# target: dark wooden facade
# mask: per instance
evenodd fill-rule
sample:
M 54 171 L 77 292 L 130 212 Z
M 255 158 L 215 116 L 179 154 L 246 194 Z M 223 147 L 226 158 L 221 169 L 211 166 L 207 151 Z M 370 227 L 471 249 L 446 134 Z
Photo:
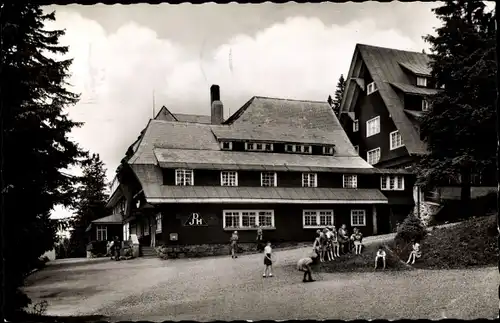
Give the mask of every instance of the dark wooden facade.
M 107 237 L 106 241 L 112 241 L 115 236 L 118 236 L 120 240 L 123 240 L 123 228 L 122 224 L 105 224 L 93 223 L 90 229 L 87 233 L 89 242 L 92 241 L 97 241 L 97 227 L 101 227 L 102 226 L 107 228 Z

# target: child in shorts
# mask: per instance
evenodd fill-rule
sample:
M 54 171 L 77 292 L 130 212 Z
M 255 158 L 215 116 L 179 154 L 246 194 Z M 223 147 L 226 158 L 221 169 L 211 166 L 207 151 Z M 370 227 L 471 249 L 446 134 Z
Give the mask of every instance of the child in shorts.
M 415 263 L 416 259 L 421 257 L 420 244 L 414 240 L 412 240 L 413 246 L 412 245 L 412 250 L 408 259 L 407 264 L 410 264 L 410 261 L 412 265 Z
M 266 266 L 265 269 L 263 276 L 264 277 L 271 277 L 273 276 L 272 271 L 272 260 L 271 255 L 272 257 L 272 252 L 271 243 L 269 242 L 267 242 L 267 244 L 265 248 L 264 249 L 264 265 Z

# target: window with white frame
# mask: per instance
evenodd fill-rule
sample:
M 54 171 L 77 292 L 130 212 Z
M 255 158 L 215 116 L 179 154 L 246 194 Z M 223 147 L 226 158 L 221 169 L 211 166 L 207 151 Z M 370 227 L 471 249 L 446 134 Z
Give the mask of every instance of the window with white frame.
M 315 173 L 303 173 L 302 176 L 302 186 L 305 187 L 317 187 L 317 174 Z
M 232 142 L 226 141 L 221 141 L 220 143 L 222 151 L 223 150 L 232 150 Z
M 96 240 L 99 241 L 107 241 L 107 226 L 103 225 L 99 225 L 96 227 L 97 233 Z
M 376 86 L 375 82 L 372 82 L 367 85 L 367 95 L 369 95 L 373 93 L 378 90 L 377 86 Z
M 245 145 L 245 150 L 252 151 L 273 151 L 273 144 L 267 143 L 260 143 L 250 142 L 246 142 Z
M 369 137 L 374 135 L 380 133 L 380 117 L 378 116 L 366 121 L 366 137 Z
M 176 182 L 175 180 L 176 185 L 181 186 L 190 186 L 194 185 L 194 181 L 193 170 L 183 169 L 177 169 L 175 172 L 175 176 Z
M 162 217 L 161 213 L 160 213 L 156 215 L 156 233 L 161 233 L 162 231 Z
M 273 187 L 277 186 L 277 174 L 274 172 L 262 172 L 261 175 L 261 186 L 264 187 Z
M 427 78 L 423 77 L 417 77 L 417 86 L 422 87 L 427 87 Z
M 357 188 L 357 175 L 343 175 L 343 187 L 346 188 Z
M 274 210 L 223 210 L 223 228 L 228 230 L 237 229 L 246 229 L 269 228 L 274 228 Z
M 380 156 L 381 150 L 380 152 L 380 147 L 367 151 L 367 162 L 372 165 L 373 165 L 379 162 L 380 158 Z
M 221 171 L 221 186 L 238 186 L 238 175 L 236 171 Z
M 309 154 L 312 153 L 312 147 L 308 145 L 303 145 L 299 146 L 300 148 L 300 152 L 303 153 Z
M 332 226 L 334 223 L 334 215 L 333 210 L 303 210 L 303 228 L 318 228 L 328 226 Z
M 334 147 L 332 146 L 324 146 L 323 149 L 323 154 L 326 155 L 333 155 L 334 153 Z
M 366 211 L 364 210 L 351 210 L 351 226 L 366 226 Z
M 355 119 L 357 120 L 354 120 L 353 125 L 353 132 L 358 132 L 359 130 L 359 120 Z
M 429 109 L 429 104 L 428 100 L 424 99 L 422 99 L 422 111 L 428 111 Z
M 384 190 L 404 190 L 404 176 L 400 175 L 388 175 L 386 176 L 381 176 L 381 189 Z
M 359 145 L 355 145 L 354 148 L 356 153 L 359 155 Z
M 404 146 L 402 139 L 402 137 L 399 131 L 394 131 L 390 133 L 390 150 L 393 150 L 401 147 Z
M 309 145 L 302 145 L 286 144 L 285 147 L 285 151 L 288 152 L 305 153 L 309 154 L 312 153 L 312 147 Z

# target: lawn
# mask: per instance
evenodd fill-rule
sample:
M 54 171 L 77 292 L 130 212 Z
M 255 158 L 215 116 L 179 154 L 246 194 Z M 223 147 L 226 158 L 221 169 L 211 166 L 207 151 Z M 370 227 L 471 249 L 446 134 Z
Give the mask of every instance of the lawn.
M 386 262 L 386 270 L 404 270 L 411 269 L 402 262 L 399 259 L 386 245 L 386 243 L 371 243 L 365 245 L 360 255 L 356 255 L 353 253 L 344 255 L 332 261 L 317 264 L 316 267 L 320 272 L 357 272 L 374 271 L 374 260 L 379 246 L 383 245 L 387 255 Z M 380 267 L 376 270 L 380 270 Z
M 392 239 L 381 243 L 367 243 L 361 255 L 347 254 L 333 261 L 317 264 L 315 268 L 321 272 L 362 272 L 374 270 L 374 260 L 378 247 L 382 244 L 387 254 L 387 270 L 407 270 L 412 268 L 425 269 L 457 269 L 495 265 L 498 261 L 498 255 L 496 214 L 487 216 L 470 219 L 451 227 L 435 228 L 428 233 L 426 238 L 421 243 L 422 257 L 411 267 L 405 264 L 411 250 L 411 242 L 398 247 Z
M 498 251 L 496 214 L 492 215 L 476 218 L 465 221 L 453 227 L 436 229 L 432 230 L 422 242 L 422 258 L 415 263 L 414 267 L 418 268 L 435 269 L 454 269 L 467 268 L 481 266 L 496 265 L 498 261 Z M 408 257 L 408 251 L 400 256 Z

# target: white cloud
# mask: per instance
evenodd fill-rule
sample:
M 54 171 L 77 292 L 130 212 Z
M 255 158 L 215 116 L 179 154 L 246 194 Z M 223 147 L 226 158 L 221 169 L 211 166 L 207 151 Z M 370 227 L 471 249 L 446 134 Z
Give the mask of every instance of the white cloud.
M 411 39 L 400 34 L 397 29 L 378 30 L 376 22 L 372 20 L 355 21 L 343 26 L 326 26 L 317 18 L 294 17 L 265 29 L 254 35 L 236 35 L 212 52 L 193 53 L 166 39 L 159 39 L 155 31 L 132 23 L 123 26 L 114 33 L 108 35 L 98 23 L 71 12 L 56 13 L 57 21 L 46 26 L 50 28 L 66 29 L 66 35 L 61 39 L 61 43 L 69 46 L 69 56 L 74 58 L 71 81 L 76 91 L 82 93 L 81 101 L 68 111 L 74 120 L 86 122 L 82 128 L 74 130 L 72 137 L 86 149 L 100 154 L 108 168 L 108 180 L 112 179 L 116 168 L 127 148 L 137 137 L 152 115 L 153 89 L 155 93 L 157 110 L 163 104 L 175 112 L 209 114 L 209 85 L 219 83 L 226 112 L 234 112 L 254 95 L 317 100 L 324 100 L 335 91 L 335 86 L 341 73 L 347 74 L 352 54 L 356 43 L 361 43 L 419 51 L 428 47 L 421 39 Z M 64 212 L 58 209 L 53 216 L 62 217 Z M 432 26 L 428 26 L 421 34 L 429 33 Z

